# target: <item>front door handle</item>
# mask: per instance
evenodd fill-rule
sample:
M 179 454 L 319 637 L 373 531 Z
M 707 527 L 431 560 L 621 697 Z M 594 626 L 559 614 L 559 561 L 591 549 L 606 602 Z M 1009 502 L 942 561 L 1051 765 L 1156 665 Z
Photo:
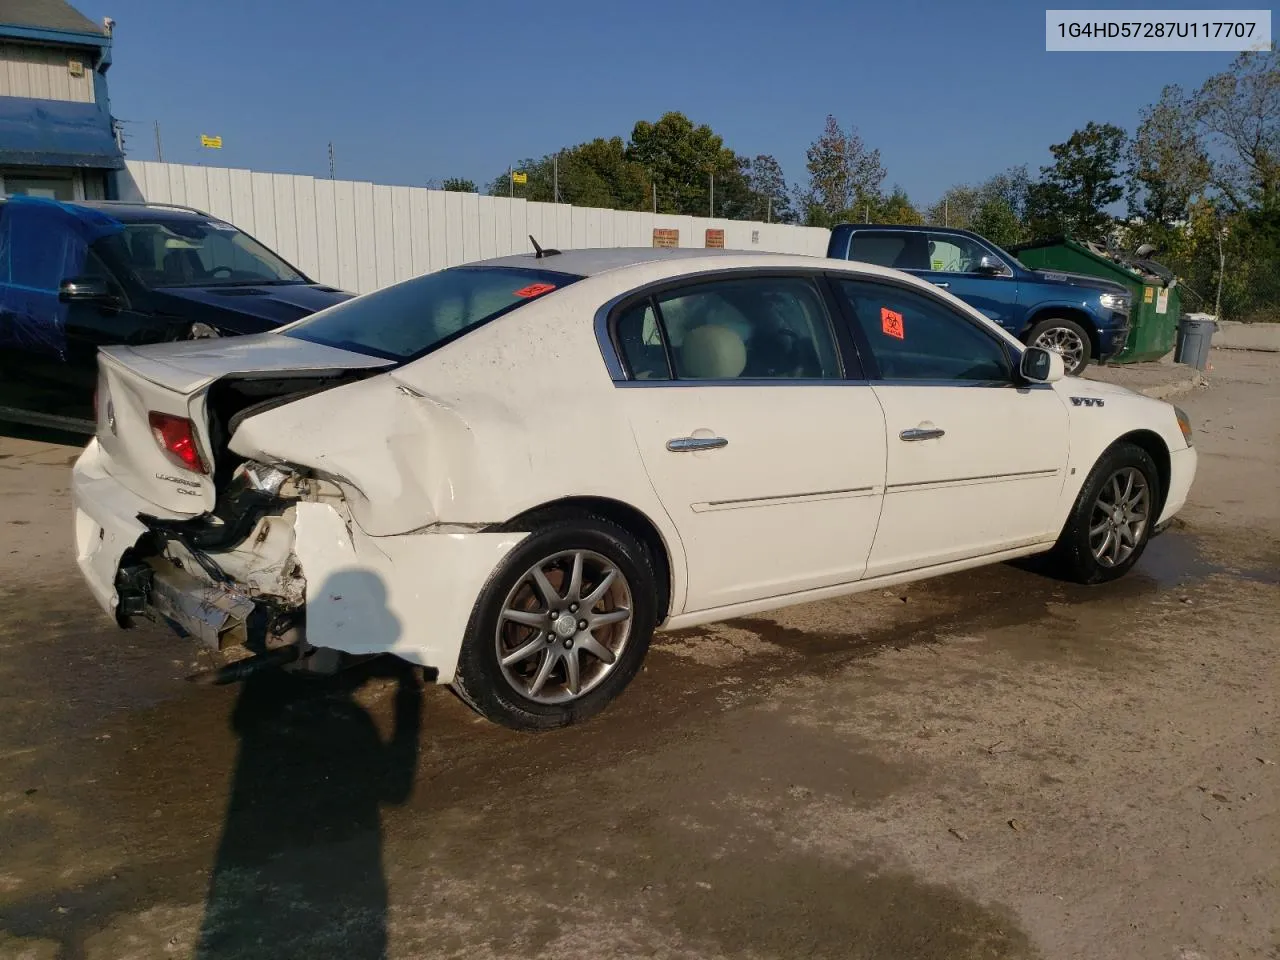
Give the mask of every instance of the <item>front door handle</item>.
M 934 428 L 912 428 L 901 431 L 899 435 L 900 439 L 904 441 L 919 441 L 939 438 L 945 435 L 945 430 Z
M 722 448 L 728 445 L 727 439 L 720 437 L 683 437 L 671 439 L 667 442 L 666 447 L 670 452 L 694 452 Z
M 943 289 L 949 289 L 950 284 L 946 281 L 938 281 L 934 282 L 935 287 L 936 286 Z

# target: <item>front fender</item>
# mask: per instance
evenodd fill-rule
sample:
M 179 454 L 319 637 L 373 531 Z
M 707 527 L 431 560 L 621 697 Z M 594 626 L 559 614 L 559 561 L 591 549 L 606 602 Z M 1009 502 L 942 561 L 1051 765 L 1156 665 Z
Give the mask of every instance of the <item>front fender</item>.
M 1167 463 L 1188 447 L 1177 421 L 1175 409 L 1171 404 L 1143 396 L 1120 386 L 1081 378 L 1067 378 L 1053 385 L 1067 406 L 1069 444 L 1067 476 L 1057 508 L 1057 527 L 1064 525 L 1089 473 L 1107 449 L 1120 439 L 1129 436 L 1162 444 Z M 1170 490 L 1162 492 L 1167 498 Z

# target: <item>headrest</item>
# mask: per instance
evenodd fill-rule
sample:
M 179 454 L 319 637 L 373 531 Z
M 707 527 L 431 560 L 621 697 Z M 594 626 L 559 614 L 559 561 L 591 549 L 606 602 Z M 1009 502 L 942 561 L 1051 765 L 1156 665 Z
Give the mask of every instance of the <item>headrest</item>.
M 680 348 L 680 357 L 684 375 L 698 379 L 731 379 L 739 377 L 746 366 L 747 352 L 743 339 L 731 329 L 722 325 L 707 324 L 687 332 Z

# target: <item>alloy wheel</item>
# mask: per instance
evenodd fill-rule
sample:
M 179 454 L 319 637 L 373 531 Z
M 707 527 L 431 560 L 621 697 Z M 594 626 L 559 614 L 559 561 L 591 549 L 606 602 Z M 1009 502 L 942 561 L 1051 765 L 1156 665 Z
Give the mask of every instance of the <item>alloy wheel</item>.
M 1066 370 L 1070 373 L 1079 366 L 1085 354 L 1085 343 L 1076 331 L 1066 327 L 1051 327 L 1040 334 L 1032 345 L 1056 352 L 1062 356 Z
M 1144 473 L 1135 467 L 1124 467 L 1113 474 L 1104 484 L 1094 504 L 1090 519 L 1089 538 L 1090 549 L 1095 560 L 1103 567 L 1116 567 L 1130 557 L 1141 541 L 1149 521 L 1151 502 L 1150 488 Z
M 535 563 L 521 576 L 502 604 L 495 636 L 497 658 L 504 678 L 523 697 L 541 704 L 561 704 L 580 698 L 598 686 L 615 668 L 630 638 L 633 618 L 631 588 L 619 567 L 601 554 L 585 550 L 558 552 Z

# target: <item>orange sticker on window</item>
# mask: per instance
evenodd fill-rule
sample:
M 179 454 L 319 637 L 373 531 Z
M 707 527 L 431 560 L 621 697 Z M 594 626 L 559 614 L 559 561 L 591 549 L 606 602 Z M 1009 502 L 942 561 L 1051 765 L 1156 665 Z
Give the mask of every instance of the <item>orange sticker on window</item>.
M 529 298 L 536 297 L 556 289 L 555 284 L 541 283 L 533 283 L 514 292 L 514 296 L 522 298 Z
M 883 306 L 880 311 L 883 333 L 901 340 L 905 338 L 903 319 L 903 315 Z

